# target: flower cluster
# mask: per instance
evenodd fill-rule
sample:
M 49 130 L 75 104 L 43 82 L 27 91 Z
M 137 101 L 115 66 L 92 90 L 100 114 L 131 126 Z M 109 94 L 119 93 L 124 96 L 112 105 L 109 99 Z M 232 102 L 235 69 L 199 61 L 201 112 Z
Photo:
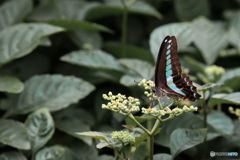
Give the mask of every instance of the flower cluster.
M 193 111 L 197 111 L 197 107 L 191 106 L 190 107 L 184 106 L 182 109 L 177 107 L 171 110 L 169 107 L 164 108 L 163 110 L 158 110 L 155 106 L 154 108 L 150 108 L 146 109 L 147 108 L 142 108 L 142 113 L 147 114 L 149 114 L 156 117 L 160 116 L 160 117 L 165 115 L 167 114 L 171 115 L 175 115 L 175 116 L 180 114 Z
M 117 95 L 113 95 L 112 92 L 109 92 L 108 95 L 104 94 L 103 93 L 103 98 L 106 100 L 111 101 L 106 104 L 102 104 L 102 108 L 104 109 L 108 109 L 122 114 L 129 114 L 134 112 L 138 112 L 140 110 L 139 106 L 140 104 L 139 99 L 131 97 L 129 96 L 127 99 L 125 95 L 121 95 L 120 93 Z
M 112 135 L 112 140 L 115 141 L 120 141 L 120 142 L 133 144 L 135 143 L 135 139 L 129 132 L 125 131 L 114 131 L 113 133 L 112 131 L 111 137 Z
M 208 75 L 212 75 L 221 76 L 225 74 L 225 69 L 223 67 L 215 66 L 217 65 L 214 65 L 210 66 L 205 69 L 205 73 Z
M 229 112 L 236 115 L 236 116 L 240 118 L 240 109 L 236 108 L 234 111 L 233 107 L 229 107 Z
M 146 91 L 143 93 L 151 100 L 153 99 L 151 98 L 156 98 L 156 95 L 155 94 L 151 92 L 151 89 L 155 87 L 155 83 L 152 81 L 151 80 L 147 81 L 144 79 L 137 85 L 142 86 L 144 87 Z

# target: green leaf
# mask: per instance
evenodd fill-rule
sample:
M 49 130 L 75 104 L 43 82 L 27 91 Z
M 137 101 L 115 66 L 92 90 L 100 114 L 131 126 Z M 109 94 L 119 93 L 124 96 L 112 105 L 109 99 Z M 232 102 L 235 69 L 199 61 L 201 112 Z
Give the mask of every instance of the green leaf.
M 105 142 L 109 142 L 110 139 L 107 134 L 100 132 L 91 131 L 89 132 L 84 132 L 76 133 L 76 134 L 89 137 L 105 141 Z
M 193 21 L 194 35 L 195 36 L 193 40 L 194 43 L 201 52 L 204 59 L 207 64 L 210 65 L 214 63 L 218 56 L 221 50 L 225 48 L 228 44 L 227 39 L 227 35 L 223 29 L 223 28 L 218 25 L 217 25 L 202 17 L 201 17 Z
M 136 84 L 142 80 L 142 79 L 139 75 L 135 74 L 126 74 L 122 76 L 120 80 L 120 83 L 125 86 L 130 87 L 128 86 L 133 86 L 138 85 Z
M 208 0 L 200 0 L 202 1 L 196 0 L 174 0 L 174 5 L 177 17 L 182 21 L 190 21 L 197 17 L 202 16 L 209 17 L 210 13 L 210 8 Z
M 101 50 L 82 50 L 78 51 L 74 51 L 60 58 L 62 59 L 60 60 L 73 64 L 87 67 L 94 68 L 101 68 L 111 70 L 124 71 L 123 67 L 119 64 L 117 60 L 111 55 Z
M 51 111 L 56 111 L 69 106 L 70 104 L 75 103 L 84 98 L 96 88 L 89 83 L 81 79 L 72 76 L 52 75 L 42 75 L 40 76 L 35 76 L 28 80 L 25 84 L 25 89 L 19 96 L 15 105 L 7 112 L 6 116 L 20 114 L 24 114 L 46 107 Z
M 55 27 L 47 24 L 37 23 L 29 23 L 27 24 L 20 24 L 9 27 L 0 32 L 0 66 L 9 62 L 17 58 L 23 57 L 24 56 L 30 53 L 33 49 L 37 47 L 41 41 L 41 39 L 52 34 L 63 31 L 63 29 L 59 27 Z
M 78 158 L 76 154 L 69 149 L 65 147 L 58 145 L 53 146 L 44 148 L 37 153 L 35 157 L 35 160 L 68 160 L 66 159 L 73 160 L 78 160 Z
M 67 29 L 65 30 L 75 31 L 79 30 L 88 31 L 102 31 L 106 32 L 113 33 L 113 31 L 106 27 L 98 24 L 85 21 L 74 20 L 64 19 L 54 19 L 56 20 L 52 20 L 46 21 L 46 23 L 56 26 L 57 26 Z
M 69 35 L 72 40 L 79 48 L 92 49 L 100 49 L 102 45 L 102 38 L 98 32 L 90 31 L 77 31 L 75 32 L 71 32 Z
M 7 1 L 1 5 L 0 10 L 0 30 L 2 30 L 7 27 L 11 25 L 15 24 L 22 21 L 25 17 L 28 13 L 29 14 L 32 9 L 32 1 L 30 0 L 24 0 L 18 1 L 20 0 L 10 0 L 12 1 Z
M 33 153 L 34 153 L 43 146 L 50 140 L 53 135 L 55 129 L 54 124 L 54 122 L 50 113 L 48 109 L 47 108 L 43 108 L 36 111 L 28 116 L 25 122 L 25 125 L 28 130 L 28 134 L 31 142 L 31 148 Z
M 132 58 L 137 59 L 135 58 L 142 60 L 147 61 L 153 64 L 155 63 L 151 54 L 151 52 L 143 48 L 137 47 L 139 46 L 130 45 L 126 45 L 125 47 L 126 53 L 126 57 L 124 58 Z M 120 43 L 112 42 L 108 42 L 103 45 L 103 49 L 110 53 L 115 54 L 113 55 L 121 59 L 121 51 L 122 45 Z
M 98 157 L 98 160 L 115 160 L 115 157 L 108 155 L 102 155 Z
M 207 119 L 207 123 L 210 125 L 216 130 L 223 135 L 228 135 L 228 136 L 232 135 L 234 130 L 234 126 L 232 120 L 222 112 L 212 111 L 211 111 L 210 115 L 209 113 Z
M 156 154 L 153 156 L 153 160 L 172 160 L 172 156 L 168 154 L 160 153 L 162 154 Z
M 225 86 L 229 87 L 235 90 L 239 89 L 240 85 L 239 87 L 240 73 L 240 68 L 237 68 L 233 69 L 226 71 L 226 74 L 222 76 L 220 80 L 219 79 L 219 83 L 224 83 L 224 87 Z
M 1 154 L 0 155 L 0 160 L 27 160 L 27 158 L 22 154 L 18 152 L 14 151 L 7 151 L 9 152 L 5 152 Z
M 90 125 L 93 125 L 94 121 L 94 119 L 91 114 L 90 114 L 83 110 L 76 108 L 68 108 L 56 114 L 54 117 L 56 124 L 57 129 L 58 129 L 81 140 L 87 144 L 90 145 L 92 144 L 92 139 L 88 137 L 81 136 L 77 134 L 76 133 L 76 132 L 80 132 L 89 131 L 90 129 Z M 82 118 L 79 118 L 80 117 Z
M 198 91 L 205 91 L 213 88 L 221 85 L 222 84 L 212 83 L 208 83 L 210 84 L 206 84 L 202 86 L 200 86 L 198 87 Z
M 183 129 L 179 128 L 181 129 L 177 129 L 171 134 L 170 145 L 171 153 L 173 157 L 175 157 L 180 153 L 185 150 L 195 146 L 203 142 L 204 139 L 207 133 L 207 129 L 198 129 L 194 130 L 188 129 Z
M 50 44 L 52 44 L 50 39 L 47 37 L 44 38 L 43 37 L 39 43 L 40 46 L 44 46 L 48 47 L 52 45 Z
M 115 15 L 121 15 L 123 12 L 124 8 L 121 2 L 119 1 L 105 0 L 105 5 L 100 5 L 93 7 L 89 10 L 88 11 L 85 17 L 86 19 L 90 19 L 90 20 L 102 18 L 111 16 Z M 143 1 L 135 1 L 128 9 L 128 11 L 131 15 L 131 13 L 138 14 L 153 16 L 159 19 L 162 18 L 161 14 L 154 8 L 150 5 L 147 3 Z
M 8 76 L 0 75 L 0 91 L 3 92 L 15 93 L 19 93 L 22 92 L 23 88 L 24 88 L 24 84 L 17 78 L 16 77 Z
M 240 104 L 240 98 L 239 100 L 240 94 L 240 92 L 236 92 L 228 94 L 223 93 L 215 94 L 211 97 L 210 101 L 212 105 L 225 103 L 226 104 Z
M 154 67 L 149 63 L 148 62 L 136 59 L 121 59 L 119 60 L 120 64 L 121 64 L 125 66 L 133 71 L 143 79 L 143 78 L 146 79 L 151 79 L 153 77 L 154 73 Z
M 12 146 L 12 147 L 24 150 L 29 150 L 31 146 L 30 145 L 30 141 L 28 138 L 27 130 L 23 124 L 19 122 L 12 120 L 1 120 L 0 123 L 0 142 L 4 144 Z
M 167 35 L 174 36 L 176 37 L 178 45 L 178 50 L 180 50 L 186 47 L 192 42 L 193 38 L 193 32 L 191 23 L 173 23 L 165 25 L 164 25 L 154 29 L 150 36 L 150 40 L 149 42 L 151 51 L 155 60 L 157 60 L 157 56 L 159 51 L 160 46 L 163 40 Z
M 184 58 L 188 63 L 188 64 L 199 72 L 201 73 L 205 73 L 204 70 L 206 66 L 207 65 L 205 65 L 201 63 L 196 60 L 193 59 L 188 56 L 185 56 Z

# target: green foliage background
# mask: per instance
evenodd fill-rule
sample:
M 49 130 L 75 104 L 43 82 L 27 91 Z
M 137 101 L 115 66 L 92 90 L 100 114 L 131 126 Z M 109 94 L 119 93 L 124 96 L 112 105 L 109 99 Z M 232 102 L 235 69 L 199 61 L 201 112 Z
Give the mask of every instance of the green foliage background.
M 2 0 L 0 4 L 0 111 L 0 159 L 34 159 L 38 160 L 49 159 L 82 159 L 86 160 L 97 159 L 101 160 L 114 159 L 113 151 L 106 148 L 99 150 L 95 147 L 97 143 L 88 137 L 80 136 L 75 132 L 94 131 L 108 131 L 121 130 L 125 117 L 112 112 L 101 109 L 101 104 L 106 102 L 102 99 L 102 94 L 111 91 L 115 94 L 120 93 L 140 98 L 143 107 L 148 107 L 149 101 L 144 97 L 142 88 L 138 87 L 134 81 L 140 82 L 143 78 L 148 79 L 153 79 L 155 62 L 161 42 L 166 35 L 175 35 L 178 41 L 179 57 L 183 68 L 189 68 L 191 79 L 199 84 L 199 88 L 212 88 L 207 94 L 207 103 L 209 112 L 218 105 L 218 111 L 212 111 L 208 116 L 208 151 L 236 152 L 240 153 L 240 128 L 236 116 L 229 114 L 227 107 L 232 104 L 236 109 L 240 103 L 240 69 L 239 65 L 240 57 L 240 0 L 137 0 L 126 10 L 120 0 L 104 0 L 100 1 L 88 0 Z M 195 114 L 191 113 L 182 116 L 165 123 L 160 133 L 155 140 L 155 159 L 197 159 L 194 157 L 201 157 L 201 142 L 192 143 L 191 136 L 183 138 L 184 129 L 196 129 L 203 128 L 203 119 L 201 113 Z M 140 146 L 132 159 L 146 159 L 146 146 Z M 223 71 L 218 75 L 219 68 L 213 69 L 210 74 L 205 70 L 213 64 L 222 67 Z M 201 107 L 202 99 L 193 105 Z M 201 133 L 190 132 L 192 134 L 203 134 L 207 131 L 202 129 Z M 125 0 L 127 4 L 134 2 Z M 191 145 L 184 146 L 188 141 Z

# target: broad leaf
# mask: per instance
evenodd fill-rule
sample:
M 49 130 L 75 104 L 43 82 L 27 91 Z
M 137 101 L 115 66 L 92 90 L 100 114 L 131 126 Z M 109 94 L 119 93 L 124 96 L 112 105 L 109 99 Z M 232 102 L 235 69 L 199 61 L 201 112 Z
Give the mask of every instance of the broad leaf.
M 82 66 L 93 68 L 101 68 L 111 70 L 124 71 L 123 67 L 121 66 L 113 56 L 103 51 L 99 50 L 82 50 L 78 51 L 74 51 L 62 57 L 61 56 L 61 60 L 66 62 Z
M 94 121 L 93 117 L 90 114 L 83 110 L 75 108 L 70 108 L 56 114 L 54 117 L 56 124 L 57 129 L 58 129 L 81 140 L 89 145 L 93 144 L 92 143 L 92 139 L 88 137 L 81 136 L 75 133 L 79 132 L 83 132 L 91 130 L 90 129 L 90 125 L 93 125 Z
M 178 45 L 178 50 L 180 50 L 184 48 L 190 44 L 192 42 L 193 38 L 193 32 L 191 23 L 172 23 L 170 24 L 164 25 L 157 28 L 151 33 L 150 38 L 149 45 L 150 43 L 150 49 L 152 53 L 155 60 L 156 61 L 160 46 L 163 40 L 167 35 L 174 36 L 176 37 Z
M 235 90 L 239 89 L 240 85 L 239 87 L 240 73 L 240 68 L 234 68 L 236 69 L 228 70 L 225 75 L 223 75 L 219 81 L 220 83 L 224 83 L 224 86 L 230 87 Z
M 115 160 L 116 158 L 112 156 L 108 155 L 102 155 L 98 157 L 98 160 Z
M 172 160 L 172 156 L 168 154 L 160 153 L 162 154 L 156 154 L 153 156 L 153 160 Z
M 31 146 L 30 145 L 30 141 L 28 137 L 27 130 L 23 124 L 19 122 L 12 120 L 1 120 L 0 123 L 0 142 L 4 144 L 12 146 L 12 147 L 24 150 L 29 150 Z
M 177 129 L 171 134 L 170 145 L 171 153 L 173 157 L 175 157 L 180 153 L 185 150 L 195 146 L 203 142 L 204 139 L 207 133 L 207 129 L 198 129 L 194 130 L 186 129 Z
M 213 64 L 217 58 L 217 57 L 221 50 L 225 48 L 228 45 L 227 40 L 227 35 L 223 29 L 223 28 L 217 25 L 202 17 L 197 19 L 193 21 L 194 35 L 195 36 L 193 40 L 194 43 L 201 52 L 204 59 L 207 64 Z
M 107 134 L 100 132 L 90 131 L 92 132 L 84 132 L 76 133 L 76 134 L 89 137 L 97 139 L 102 140 L 106 142 L 109 142 L 110 139 Z
M 153 77 L 154 73 L 154 67 L 149 63 L 148 62 L 136 59 L 120 59 L 119 61 L 120 63 L 133 71 L 143 79 L 151 79 Z
M 86 21 L 70 20 L 66 19 L 55 19 L 57 20 L 52 20 L 46 21 L 46 23 L 57 26 L 64 28 L 67 30 L 72 30 L 76 31 L 78 30 L 89 31 L 101 31 L 108 32 L 112 33 L 114 31 L 112 31 L 106 27 L 95 23 L 91 23 Z
M 208 17 L 210 13 L 210 8 L 208 0 L 200 0 L 202 1 L 196 0 L 174 0 L 174 4 L 177 17 L 182 21 L 190 21 L 197 17 L 202 16 Z
M 28 80 L 25 84 L 25 89 L 19 96 L 15 105 L 7 112 L 7 116 L 12 115 L 29 113 L 29 112 L 37 110 L 41 108 L 47 107 L 51 111 L 56 111 L 69 106 L 70 104 L 75 103 L 84 98 L 96 88 L 89 83 L 81 79 L 72 76 L 52 75 L 42 75 L 40 76 L 35 76 Z
M 222 84 L 210 83 L 208 84 L 206 84 L 197 88 L 199 89 L 197 90 L 201 91 L 205 91 L 213 88 L 221 85 Z
M 205 73 L 204 70 L 206 66 L 207 65 L 205 65 L 201 63 L 196 60 L 193 59 L 188 56 L 185 56 L 184 58 L 190 66 L 197 70 L 197 71 L 201 73 Z
M 142 80 L 141 76 L 139 76 L 139 75 L 135 73 L 136 74 L 125 74 L 125 75 L 121 77 L 120 82 L 122 84 L 125 86 L 133 86 L 138 85 L 136 84 Z
M 234 126 L 232 120 L 222 112 L 212 111 L 209 115 L 208 113 L 207 122 L 210 125 L 216 130 L 223 135 L 227 135 L 229 136 L 233 134 Z
M 65 147 L 57 145 L 53 146 L 44 148 L 38 152 L 37 153 L 35 157 L 35 160 L 65 160 L 69 159 L 74 160 L 78 160 L 78 158 L 76 154 L 69 149 Z
M 0 31 L 9 26 L 17 23 L 22 21 L 25 17 L 32 9 L 32 1 L 30 0 L 10 0 L 12 1 L 7 1 L 1 5 L 0 10 Z
M 37 47 L 41 41 L 42 38 L 50 35 L 55 33 L 63 31 L 63 29 L 59 27 L 52 26 L 47 24 L 39 23 L 29 23 L 27 24 L 19 24 L 5 29 L 1 32 L 0 33 L 0 66 L 13 60 L 24 56 L 30 53 L 33 49 Z
M 233 93 L 226 94 L 224 93 L 214 94 L 211 98 L 210 100 L 212 104 L 212 105 L 225 103 L 228 104 L 240 104 L 240 98 L 239 100 L 240 94 L 240 92 L 235 92 Z
M 71 32 L 69 35 L 72 40 L 79 48 L 90 49 L 100 49 L 102 45 L 102 39 L 99 33 L 98 32 L 90 31 L 77 31 L 75 32 Z
M 28 131 L 29 139 L 30 137 L 32 153 L 34 153 L 48 142 L 48 141 L 53 135 L 55 129 L 54 124 L 54 122 L 50 113 L 48 109 L 47 108 L 43 108 L 36 111 L 28 116 L 25 122 L 25 125 Z
M 121 2 L 122 1 L 119 1 L 105 0 L 105 5 L 99 5 L 91 8 L 87 13 L 85 17 L 87 19 L 92 19 L 90 20 L 97 19 L 107 17 L 115 15 L 121 15 L 123 12 L 124 8 Z M 143 1 L 136 1 L 128 8 L 128 12 L 131 13 L 147 15 L 156 17 L 157 18 L 162 18 L 161 14 L 160 13 L 159 14 L 157 10 L 147 3 Z
M 10 151 L 8 152 L 4 152 L 1 154 L 0 155 L 0 160 L 27 160 L 27 159 L 24 155 L 19 152 L 14 151 Z
M 126 45 L 125 48 L 126 54 L 126 58 L 132 58 L 137 59 L 135 58 L 142 60 L 147 61 L 153 64 L 155 63 L 151 54 L 151 52 L 146 49 L 131 45 Z M 114 54 L 116 57 L 121 58 L 122 45 L 119 43 L 109 42 L 104 44 L 103 49 L 109 52 L 110 53 Z
M 19 79 L 15 77 L 7 76 L 0 75 L 0 91 L 3 92 L 15 93 L 19 93 L 22 92 L 22 91 L 24 87 L 24 85 Z

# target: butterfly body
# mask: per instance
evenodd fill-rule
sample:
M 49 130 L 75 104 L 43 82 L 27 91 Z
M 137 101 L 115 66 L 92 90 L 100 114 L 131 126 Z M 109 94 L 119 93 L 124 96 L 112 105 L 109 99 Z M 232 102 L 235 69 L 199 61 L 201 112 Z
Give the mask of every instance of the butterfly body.
M 192 101 L 198 100 L 201 96 L 201 95 L 197 93 L 196 88 L 193 84 L 189 77 L 185 74 L 182 73 L 181 66 L 180 62 L 177 55 L 177 42 L 175 36 L 171 36 L 173 37 L 167 36 L 163 41 L 161 46 L 159 52 L 156 65 L 155 76 L 155 81 L 156 87 L 152 90 L 156 95 L 157 96 L 161 98 L 166 97 L 171 98 L 177 101 L 179 97 L 183 99 L 188 99 Z

